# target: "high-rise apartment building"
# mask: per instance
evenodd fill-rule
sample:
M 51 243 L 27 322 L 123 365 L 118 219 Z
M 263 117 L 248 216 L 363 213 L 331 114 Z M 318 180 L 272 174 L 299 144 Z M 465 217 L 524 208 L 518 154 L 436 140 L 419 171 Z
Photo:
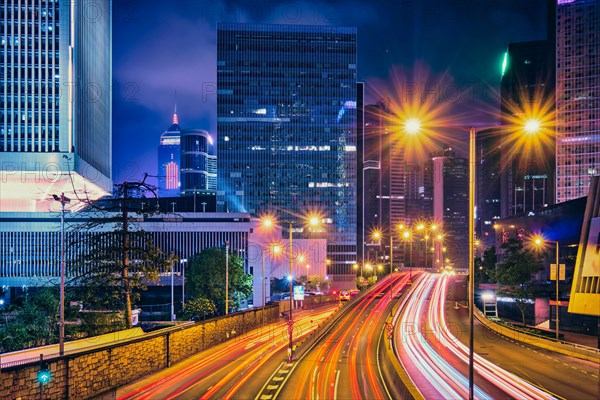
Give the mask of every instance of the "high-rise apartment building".
M 174 112 L 172 124 L 161 136 L 158 151 L 158 169 L 159 195 L 163 197 L 179 196 L 180 191 L 181 174 L 180 169 L 180 155 L 181 129 L 179 125 L 178 116 Z
M 556 75 L 556 201 L 561 202 L 587 195 L 591 176 L 600 174 L 600 2 L 596 0 L 558 0 L 556 14 Z
M 221 207 L 231 210 L 242 210 L 255 215 L 272 211 L 282 221 L 293 222 L 293 234 L 297 237 L 309 235 L 299 216 L 317 210 L 323 215 L 333 284 L 338 287 L 354 286 L 353 264 L 356 260 L 356 166 L 356 103 L 357 99 L 356 64 L 356 29 L 347 27 L 283 25 L 241 24 L 222 23 L 217 26 L 217 146 L 219 178 L 218 195 Z
M 2 158 L 0 165 L 0 211 L 48 211 L 50 207 L 60 208 L 60 204 L 50 201 L 50 194 L 63 192 L 75 202 L 79 198 L 93 199 L 107 194 L 112 189 L 111 126 L 112 40 L 111 0 L 49 1 L 37 0 L 26 2 L 8 0 L 0 3 L 0 151 Z M 95 10 L 93 18 L 88 14 L 91 9 Z

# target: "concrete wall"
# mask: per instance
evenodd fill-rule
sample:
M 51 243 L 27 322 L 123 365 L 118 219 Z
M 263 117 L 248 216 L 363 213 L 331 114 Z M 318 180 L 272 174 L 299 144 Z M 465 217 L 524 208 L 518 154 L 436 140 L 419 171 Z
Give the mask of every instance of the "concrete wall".
M 39 360 L 3 368 L 0 372 L 0 399 L 27 399 L 40 398 L 40 391 L 43 390 L 43 399 L 88 399 L 110 391 L 169 366 L 207 348 L 239 336 L 265 323 L 270 323 L 279 320 L 279 306 L 273 305 L 268 307 L 254 309 L 197 323 L 190 326 L 168 328 L 115 344 L 106 344 L 89 349 L 82 350 L 47 360 L 52 377 L 49 383 L 41 387 L 36 379 L 40 368 Z

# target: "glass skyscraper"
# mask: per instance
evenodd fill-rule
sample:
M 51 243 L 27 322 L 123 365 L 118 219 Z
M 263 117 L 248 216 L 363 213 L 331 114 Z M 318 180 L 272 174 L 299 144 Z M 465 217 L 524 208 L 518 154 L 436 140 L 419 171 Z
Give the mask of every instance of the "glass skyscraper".
M 208 194 L 215 194 L 216 190 L 217 168 L 217 159 L 215 153 L 213 139 L 207 131 L 200 129 L 186 129 L 181 131 L 181 195 Z
M 558 0 L 557 4 L 556 39 L 557 43 L 556 56 L 557 69 L 556 100 L 556 201 L 561 202 L 587 195 L 591 176 L 600 174 L 600 0 Z
M 180 192 L 180 151 L 181 129 L 178 123 L 178 118 L 176 112 L 173 117 L 173 124 L 161 135 L 158 150 L 159 193 L 160 197 L 178 196 Z
M 323 26 L 242 24 L 222 23 L 217 26 L 217 96 L 218 191 L 219 204 L 225 210 L 249 212 L 254 215 L 271 212 L 280 219 L 294 222 L 293 235 L 299 237 L 308 236 L 309 232 L 303 229 L 300 217 L 310 211 L 319 211 L 324 217 L 330 269 L 336 287 L 354 286 L 353 264 L 356 260 L 356 164 L 356 101 L 357 97 L 356 54 L 356 28 Z
M 46 211 L 53 206 L 59 210 L 61 205 L 49 200 L 49 194 L 65 192 L 68 197 L 94 199 L 107 194 L 112 190 L 112 125 L 111 121 L 112 47 L 111 0 L 34 0 L 27 2 L 12 0 L 0 2 L 0 152 L 2 159 L 0 166 L 0 211 Z

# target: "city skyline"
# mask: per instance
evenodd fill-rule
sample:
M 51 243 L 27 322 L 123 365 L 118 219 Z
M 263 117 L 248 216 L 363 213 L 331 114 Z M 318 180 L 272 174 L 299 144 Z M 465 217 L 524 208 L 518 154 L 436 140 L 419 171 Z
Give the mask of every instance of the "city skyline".
M 357 80 L 366 82 L 366 104 L 377 101 L 382 87 L 389 85 L 398 69 L 414 80 L 421 79 L 421 70 L 426 69 L 432 77 L 443 76 L 446 93 L 439 91 L 439 100 L 457 103 L 456 88 L 469 92 L 459 98 L 473 114 L 464 122 L 495 122 L 480 106 L 487 100 L 499 104 L 499 89 L 502 56 L 510 42 L 546 39 L 546 1 L 540 0 L 502 2 L 492 7 L 470 1 L 405 2 L 400 4 L 354 1 L 352 7 L 342 7 L 338 2 L 261 4 L 241 1 L 221 3 L 190 0 L 169 4 L 159 1 L 153 2 L 153 7 L 146 7 L 135 1 L 113 4 L 113 64 L 114 68 L 113 91 L 114 160 L 113 169 L 115 182 L 141 178 L 145 172 L 157 176 L 156 148 L 160 135 L 171 119 L 173 104 L 173 92 L 177 92 L 178 113 L 182 126 L 207 130 L 212 135 L 216 135 L 216 22 L 229 22 L 348 26 L 357 26 Z M 124 150 L 133 145 L 139 150 L 133 155 Z M 441 34 L 441 28 L 450 31 L 453 35 Z M 473 40 L 478 37 L 487 37 L 486 41 Z

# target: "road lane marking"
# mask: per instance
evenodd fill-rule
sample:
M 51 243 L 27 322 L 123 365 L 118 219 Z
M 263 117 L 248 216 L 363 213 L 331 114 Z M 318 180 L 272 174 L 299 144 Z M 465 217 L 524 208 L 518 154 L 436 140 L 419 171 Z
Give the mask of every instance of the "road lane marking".
M 334 390 L 334 400 L 337 399 L 337 394 L 338 384 L 339 382 L 340 370 L 336 370 L 336 374 Z
M 280 386 L 278 385 L 267 385 L 267 390 L 273 390 L 278 388 Z

